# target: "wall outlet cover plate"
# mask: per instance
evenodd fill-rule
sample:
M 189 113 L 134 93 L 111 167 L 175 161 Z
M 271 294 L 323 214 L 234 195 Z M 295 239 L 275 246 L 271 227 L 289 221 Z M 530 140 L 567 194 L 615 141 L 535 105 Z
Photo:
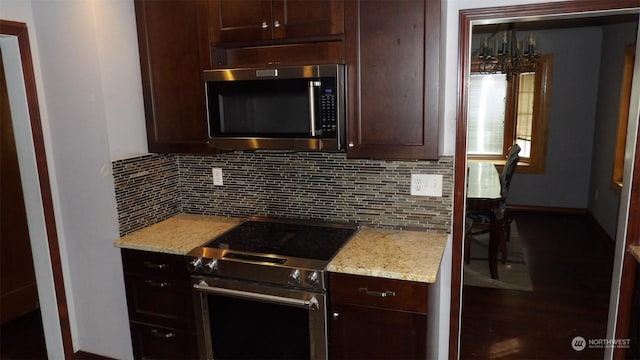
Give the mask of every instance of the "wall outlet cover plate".
M 223 186 L 223 178 L 222 169 L 220 168 L 212 168 L 213 182 L 214 186 Z
M 442 197 L 442 190 L 443 176 L 439 174 L 411 174 L 411 187 L 410 191 L 411 195 L 417 196 L 421 196 Z

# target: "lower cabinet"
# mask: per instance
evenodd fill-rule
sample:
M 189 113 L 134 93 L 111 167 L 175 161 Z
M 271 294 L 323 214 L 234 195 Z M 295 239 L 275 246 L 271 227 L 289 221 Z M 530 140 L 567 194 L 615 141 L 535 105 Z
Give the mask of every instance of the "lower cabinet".
M 197 358 L 197 337 L 195 333 L 192 293 L 186 266 L 186 262 L 183 256 L 126 249 L 122 249 L 122 254 L 125 284 L 134 354 L 135 359 L 184 359 Z
M 194 335 L 189 330 L 161 327 L 135 322 L 131 322 L 131 331 L 135 359 L 193 359 L 197 357 L 193 343 Z
M 329 291 L 330 297 L 330 359 L 425 359 L 427 350 L 427 311 L 428 285 L 424 283 L 353 275 L 332 273 L 330 277 Z
M 636 264 L 634 287 L 633 291 L 631 317 L 629 333 L 630 343 L 630 349 L 627 350 L 626 359 L 640 359 L 640 264 Z

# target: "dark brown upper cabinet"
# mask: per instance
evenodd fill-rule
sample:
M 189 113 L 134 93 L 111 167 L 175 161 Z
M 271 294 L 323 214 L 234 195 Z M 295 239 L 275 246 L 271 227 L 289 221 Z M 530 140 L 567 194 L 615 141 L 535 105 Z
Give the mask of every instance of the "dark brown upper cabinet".
M 439 117 L 438 113 L 439 93 L 440 21 L 440 0 L 409 0 L 399 1 L 377 0 L 345 1 L 345 44 L 348 85 L 347 93 L 348 111 L 347 156 L 351 158 L 428 160 L 439 158 Z
M 283 65 L 295 65 L 344 63 L 344 0 L 210 0 L 210 28 L 213 66 L 219 68 Z
M 344 0 L 211 0 L 211 25 L 212 43 L 237 43 L 270 40 L 295 39 L 297 41 L 302 38 L 338 35 L 344 33 Z
M 202 153 L 210 151 L 207 146 L 206 104 L 203 75 L 203 70 L 210 68 L 210 46 L 207 22 L 208 2 L 193 0 L 176 0 L 156 1 L 134 0 L 135 8 L 140 56 L 143 93 L 149 152 L 163 153 Z

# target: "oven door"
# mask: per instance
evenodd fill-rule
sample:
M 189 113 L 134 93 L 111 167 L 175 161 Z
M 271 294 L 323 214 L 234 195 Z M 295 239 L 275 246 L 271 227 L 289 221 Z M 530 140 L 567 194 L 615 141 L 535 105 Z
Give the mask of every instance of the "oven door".
M 281 287 L 276 287 L 252 282 L 206 277 L 193 276 L 193 286 L 200 356 L 207 359 L 229 359 L 233 358 L 262 359 L 327 359 L 327 337 L 326 298 L 325 294 Z

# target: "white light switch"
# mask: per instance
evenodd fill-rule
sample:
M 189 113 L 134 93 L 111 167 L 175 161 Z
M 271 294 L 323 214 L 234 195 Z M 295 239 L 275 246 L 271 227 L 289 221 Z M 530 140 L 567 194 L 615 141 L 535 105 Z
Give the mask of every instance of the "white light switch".
M 212 168 L 213 180 L 214 187 L 215 186 L 223 186 L 223 178 L 222 169 L 220 168 Z
M 442 197 L 442 183 L 443 179 L 442 175 L 436 174 L 411 174 L 411 189 L 410 194 L 416 196 L 423 196 Z

